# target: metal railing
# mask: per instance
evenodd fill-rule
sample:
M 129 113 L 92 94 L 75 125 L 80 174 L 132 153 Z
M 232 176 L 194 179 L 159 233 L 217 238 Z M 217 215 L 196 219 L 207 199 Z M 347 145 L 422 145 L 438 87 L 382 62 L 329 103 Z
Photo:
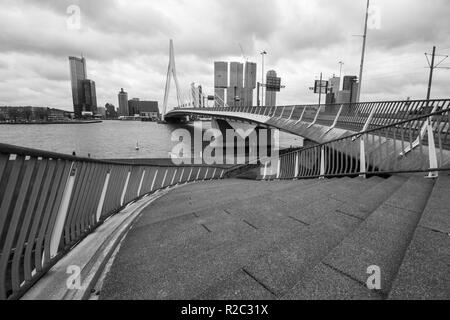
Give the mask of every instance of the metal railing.
M 392 101 L 339 104 L 333 104 L 323 105 L 319 110 L 318 105 L 299 105 L 268 107 L 230 107 L 202 108 L 201 110 L 221 112 L 238 112 L 266 116 L 272 119 L 287 120 L 292 120 L 297 123 L 304 122 L 311 124 L 318 124 L 330 127 L 335 127 L 356 132 L 379 128 L 392 124 L 417 117 L 424 116 L 436 112 L 450 108 L 450 99 L 444 99 L 442 100 L 416 100 Z M 200 110 L 193 108 L 176 108 L 175 111 L 184 110 Z
M 428 172 L 430 177 L 436 177 L 438 171 L 450 169 L 450 108 L 441 111 L 373 129 L 308 148 L 282 155 L 277 159 L 261 159 L 264 168 L 257 179 L 290 179 L 313 178 L 324 178 L 348 176 L 420 172 Z
M 217 166 L 161 166 L 139 165 L 78 158 L 69 156 L 0 144 L 0 300 L 18 298 L 75 245 L 113 214 L 119 211 L 131 202 L 155 191 L 179 184 L 201 180 L 222 179 L 227 172 L 228 168 Z

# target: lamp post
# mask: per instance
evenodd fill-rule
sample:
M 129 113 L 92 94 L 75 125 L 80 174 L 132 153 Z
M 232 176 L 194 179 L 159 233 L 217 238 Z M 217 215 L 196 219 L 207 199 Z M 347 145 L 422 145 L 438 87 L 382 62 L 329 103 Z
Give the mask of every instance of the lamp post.
M 341 84 L 343 82 L 342 79 L 342 70 L 344 63 L 345 62 L 339 61 L 340 68 L 339 81 L 340 81 L 338 91 L 340 90 Z
M 268 54 L 267 53 L 265 50 L 261 52 L 262 60 L 262 74 L 261 91 L 261 106 L 264 106 L 264 56 Z

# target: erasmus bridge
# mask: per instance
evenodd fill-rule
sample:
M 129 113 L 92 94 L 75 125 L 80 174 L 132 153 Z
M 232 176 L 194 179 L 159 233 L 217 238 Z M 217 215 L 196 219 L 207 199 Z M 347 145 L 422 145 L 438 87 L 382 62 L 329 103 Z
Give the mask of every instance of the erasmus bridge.
M 208 117 L 220 131 L 245 125 L 256 129 L 279 130 L 303 137 L 312 143 L 308 147 L 280 154 L 277 158 L 261 157 L 257 163 L 235 166 L 205 165 L 157 166 L 138 161 L 107 161 L 81 158 L 0 144 L 0 299 L 351 299 L 450 299 L 450 276 L 448 272 L 450 257 L 450 197 L 450 100 L 391 101 L 334 105 L 297 105 L 270 107 L 229 107 L 224 102 L 203 109 L 182 101 L 171 46 L 171 57 L 168 70 L 163 116 L 167 122 L 176 122 L 194 116 Z M 177 89 L 177 107 L 168 108 L 168 97 L 172 77 Z

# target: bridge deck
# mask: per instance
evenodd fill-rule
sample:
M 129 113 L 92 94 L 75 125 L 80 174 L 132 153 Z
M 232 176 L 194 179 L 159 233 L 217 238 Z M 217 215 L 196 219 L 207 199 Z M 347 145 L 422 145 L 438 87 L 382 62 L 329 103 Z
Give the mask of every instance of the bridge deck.
M 175 190 L 148 207 L 125 239 L 106 279 L 100 297 L 106 299 L 306 299 L 350 298 L 354 299 L 421 298 L 417 294 L 430 298 L 450 298 L 450 276 L 447 272 L 448 268 L 450 240 L 443 235 L 449 232 L 450 218 L 444 212 L 448 202 L 443 195 L 448 191 L 449 175 L 442 175 L 434 188 L 434 181 L 415 176 L 394 176 L 390 178 L 313 180 L 268 182 L 259 182 L 248 180 L 229 180 L 200 183 Z M 366 272 L 369 265 L 379 265 L 382 271 L 382 290 L 370 292 L 365 286 Z M 441 242 L 439 252 L 422 250 L 437 240 Z M 433 266 L 427 274 L 421 273 L 418 256 L 428 265 Z M 407 274 L 397 270 L 408 270 Z M 436 280 L 440 285 L 434 286 Z

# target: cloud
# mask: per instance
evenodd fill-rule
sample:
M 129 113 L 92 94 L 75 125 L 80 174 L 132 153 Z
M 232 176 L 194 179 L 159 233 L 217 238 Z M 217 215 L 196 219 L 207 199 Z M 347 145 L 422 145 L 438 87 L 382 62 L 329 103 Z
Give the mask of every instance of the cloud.
M 314 103 L 318 98 L 308 90 L 315 78 L 322 72 L 326 78 L 339 72 L 338 61 L 345 61 L 344 73 L 358 75 L 362 38 L 352 36 L 362 34 L 366 1 L 341 0 L 149 0 L 0 0 L 2 7 L 0 14 L 0 68 L 2 75 L 0 82 L 0 105 L 15 105 L 26 104 L 57 107 L 70 110 L 72 106 L 70 87 L 68 56 L 85 54 L 89 77 L 96 81 L 99 105 L 111 102 L 117 105 L 117 94 L 121 87 L 129 92 L 130 97 L 162 101 L 168 58 L 168 39 L 174 39 L 178 74 L 184 95 L 188 95 L 190 82 L 201 83 L 208 94 L 213 90 L 213 64 L 214 60 L 243 61 L 240 45 L 244 48 L 244 55 L 252 61 L 260 62 L 260 52 L 267 49 L 266 69 L 276 69 L 286 87 L 278 98 L 280 104 Z M 372 0 L 372 4 L 379 12 L 379 29 L 369 30 L 363 88 L 363 100 L 402 99 L 406 97 L 423 98 L 426 92 L 427 66 L 423 53 L 431 50 L 432 45 L 437 45 L 441 53 L 450 52 L 450 19 L 450 3 L 445 0 L 422 1 L 418 0 Z M 434 97 L 446 97 L 450 78 L 450 72 L 442 70 L 436 73 L 433 91 Z M 78 5 L 81 11 L 81 30 L 69 30 L 66 23 L 72 16 L 66 12 L 69 5 Z M 173 93 L 171 102 L 175 101 Z

